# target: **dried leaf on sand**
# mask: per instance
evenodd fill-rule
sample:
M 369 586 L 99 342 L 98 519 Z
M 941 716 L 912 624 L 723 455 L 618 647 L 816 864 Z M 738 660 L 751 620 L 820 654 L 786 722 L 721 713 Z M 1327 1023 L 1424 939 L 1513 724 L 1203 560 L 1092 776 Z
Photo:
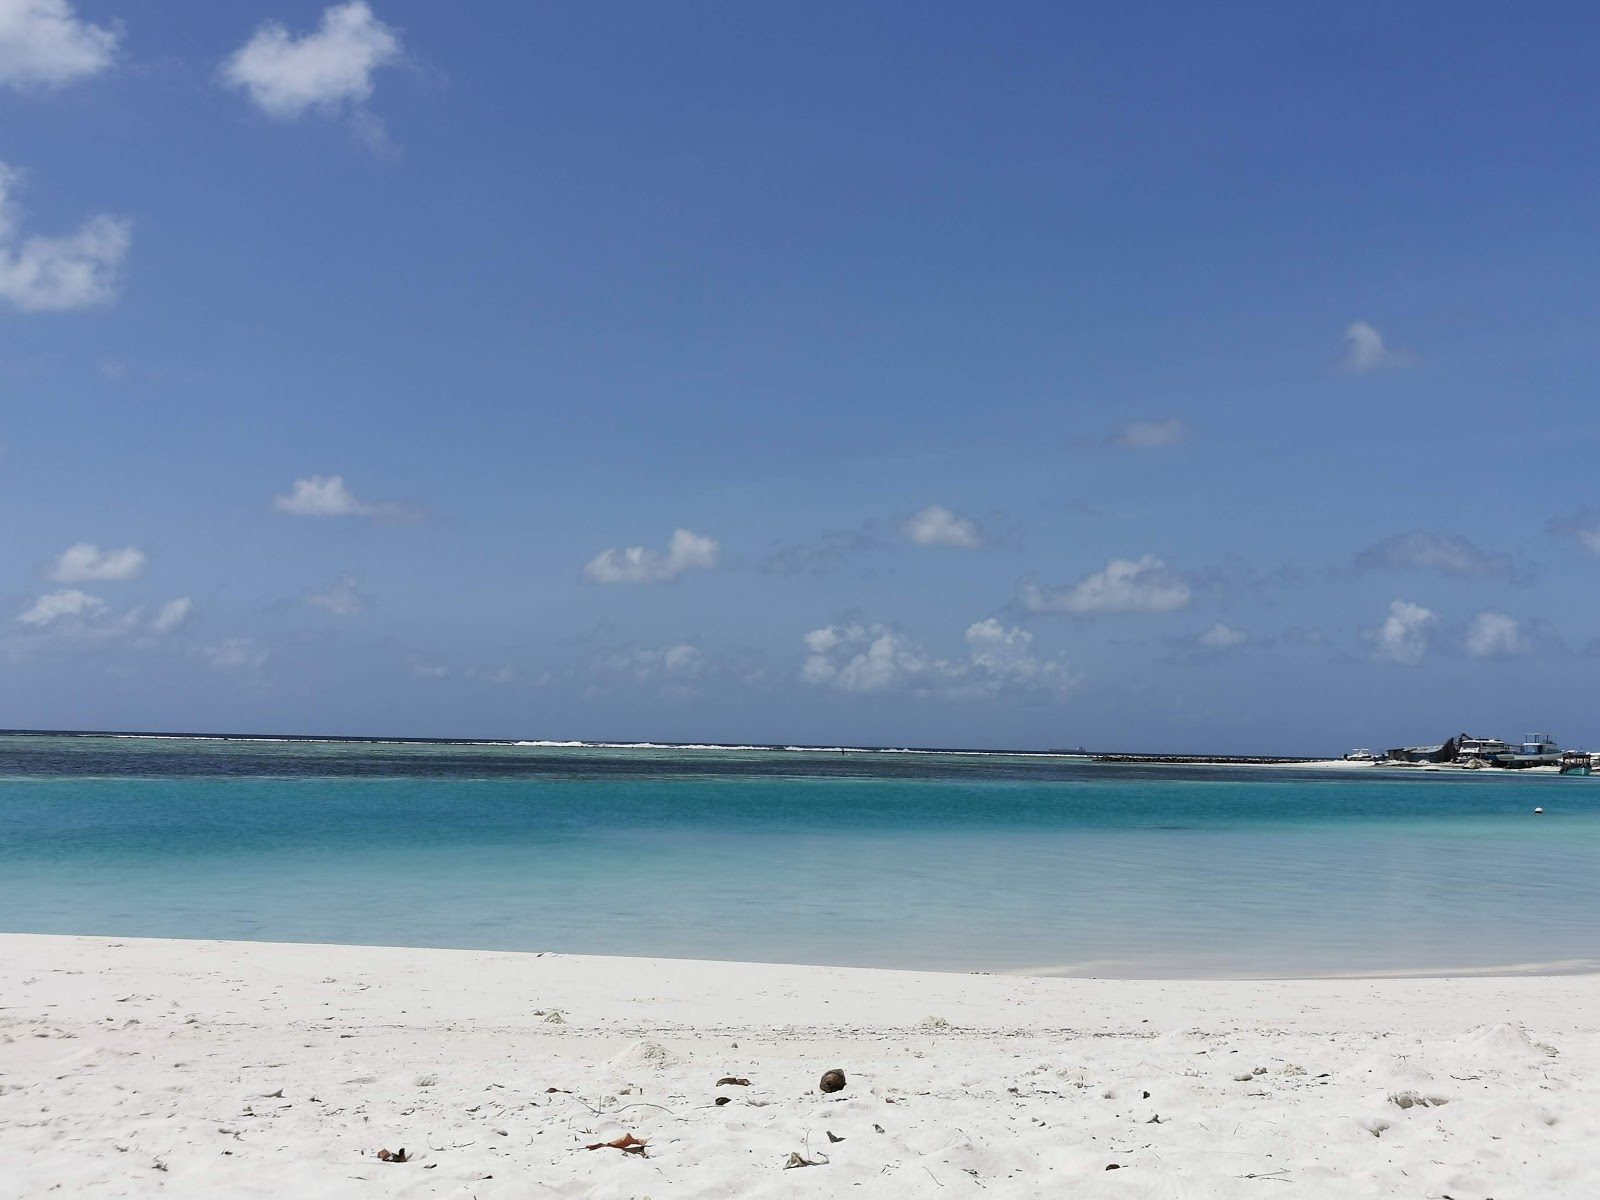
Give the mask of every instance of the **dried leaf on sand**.
M 616 1148 L 628 1153 L 645 1156 L 647 1141 L 636 1138 L 632 1133 L 625 1133 L 619 1137 L 608 1142 L 601 1142 L 587 1145 L 586 1149 L 592 1151 L 604 1148 Z

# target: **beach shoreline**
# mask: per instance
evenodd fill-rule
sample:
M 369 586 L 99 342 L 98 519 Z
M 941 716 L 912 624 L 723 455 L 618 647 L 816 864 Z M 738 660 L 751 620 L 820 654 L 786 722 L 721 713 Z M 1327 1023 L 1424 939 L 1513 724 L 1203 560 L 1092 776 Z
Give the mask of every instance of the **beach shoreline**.
M 1596 1067 L 1600 1065 L 1600 975 L 1241 981 L 1076 979 L 499 952 L 0 934 L 0 1157 L 9 1163 L 0 1195 L 593 1196 L 726 1197 L 836 1193 L 859 1183 L 866 1196 L 1238 1196 L 1245 1179 L 1272 1181 L 1273 1196 L 1591 1196 L 1600 1193 Z M 584 1148 L 626 1134 L 646 1140 L 646 1154 Z M 835 1095 L 816 1090 L 821 1073 L 838 1067 L 849 1083 Z M 374 1157 L 406 1148 L 406 1164 Z M 815 1166 L 785 1169 L 793 1153 Z

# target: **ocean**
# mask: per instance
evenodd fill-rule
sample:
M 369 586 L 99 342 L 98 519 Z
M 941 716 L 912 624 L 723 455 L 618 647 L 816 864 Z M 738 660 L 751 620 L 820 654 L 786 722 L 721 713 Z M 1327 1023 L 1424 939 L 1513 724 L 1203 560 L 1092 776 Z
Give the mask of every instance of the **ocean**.
M 475 948 L 935 969 L 1162 977 L 1600 968 L 1600 780 L 1505 773 L 1110 764 L 1063 756 L 811 749 L 364 742 L 0 734 L 0 931 Z

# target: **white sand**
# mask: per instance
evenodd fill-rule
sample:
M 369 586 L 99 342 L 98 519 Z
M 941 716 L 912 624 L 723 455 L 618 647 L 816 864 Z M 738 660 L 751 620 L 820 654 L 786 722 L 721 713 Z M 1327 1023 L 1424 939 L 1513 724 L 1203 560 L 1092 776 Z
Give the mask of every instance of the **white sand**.
M 1100 981 L 400 949 L 0 935 L 0 1196 L 43 1196 L 874 1197 L 1445 1197 L 1466 1200 L 1600 1196 L 1600 976 L 1310 981 Z M 648 1157 L 582 1147 L 625 1133 L 648 1140 Z M 817 1079 L 836 1066 L 849 1075 L 844 1092 L 822 1096 Z M 385 1164 L 374 1153 L 405 1147 L 413 1162 Z M 820 1165 L 783 1170 L 793 1151 Z M 749 1087 L 714 1086 L 725 1074 L 749 1078 Z

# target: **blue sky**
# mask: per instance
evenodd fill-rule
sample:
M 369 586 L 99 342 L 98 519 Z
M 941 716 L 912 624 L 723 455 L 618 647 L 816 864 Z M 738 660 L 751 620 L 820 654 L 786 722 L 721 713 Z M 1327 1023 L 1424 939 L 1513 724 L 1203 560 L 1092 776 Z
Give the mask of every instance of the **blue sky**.
M 1592 687 L 1600 638 L 1600 493 L 1590 467 L 1598 341 L 1595 14 L 1591 6 L 1178 4 L 477 4 L 0 0 L 0 501 L 8 515 L 0 577 L 0 724 L 17 727 L 1307 752 L 1549 727 L 1568 744 L 1600 744 Z

